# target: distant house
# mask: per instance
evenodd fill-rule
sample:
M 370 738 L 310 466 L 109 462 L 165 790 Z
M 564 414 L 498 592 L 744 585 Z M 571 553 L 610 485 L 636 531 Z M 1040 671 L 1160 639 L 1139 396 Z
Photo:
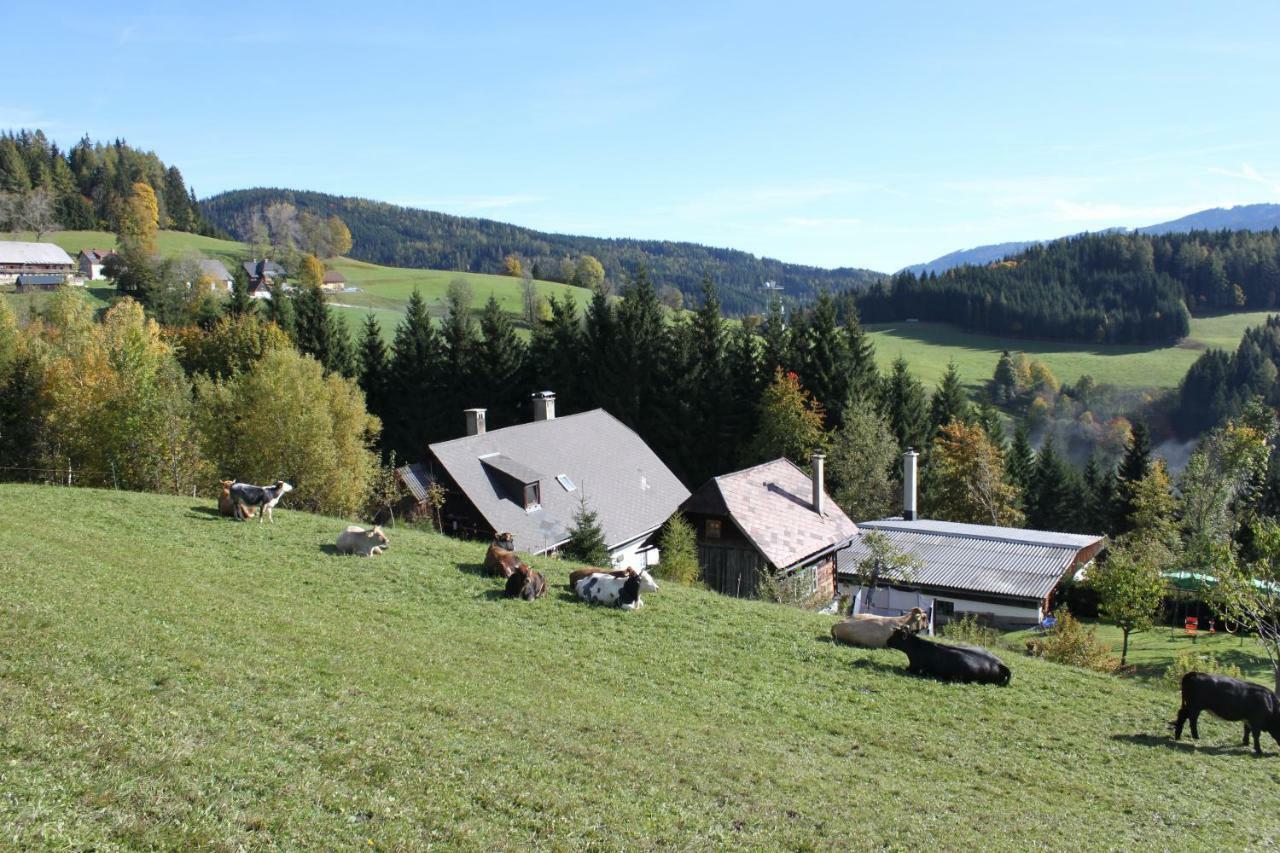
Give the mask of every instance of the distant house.
M 814 455 L 812 476 L 784 457 L 709 480 L 682 504 L 681 510 L 694 527 L 703 579 L 714 590 L 740 597 L 755 597 L 763 575 L 777 580 L 792 600 L 829 600 L 834 597 L 836 556 L 858 536 L 858 528 L 826 493 L 823 478 L 823 457 Z
M 60 274 L 41 274 L 26 273 L 16 276 L 16 291 L 21 292 L 28 292 L 44 290 L 52 290 L 67 283 L 67 276 Z
M 860 609 L 892 616 L 918 606 L 933 612 L 936 627 L 967 613 L 1000 627 L 1023 627 L 1037 624 L 1050 612 L 1058 585 L 1089 564 L 1106 545 L 1103 536 L 1097 536 L 923 519 L 915 517 L 915 452 L 908 452 L 904 459 L 904 511 L 901 518 L 859 522 L 863 536 L 839 556 L 837 572 L 840 591 L 858 597 Z M 897 551 L 915 556 L 922 565 L 908 576 L 884 579 L 874 592 L 865 588 L 860 565 L 869 555 L 864 536 L 870 531 L 880 531 Z
M 321 287 L 326 290 L 331 290 L 340 291 L 346 288 L 348 282 L 341 273 L 335 270 L 325 270 Z
M 233 280 L 232 276 L 221 261 L 214 259 L 201 259 L 197 262 L 201 279 L 206 279 L 212 282 L 215 292 L 227 293 L 231 292 Z M 187 286 L 191 286 L 190 281 Z
M 55 244 L 43 243 L 8 241 L 0 240 L 0 284 L 16 284 L 18 276 L 26 274 L 62 276 L 62 284 L 76 269 L 76 264 L 66 252 Z
M 108 259 L 116 255 L 116 251 L 110 250 L 93 248 L 81 249 L 77 256 L 77 261 L 79 273 L 82 277 L 88 280 L 106 280 L 104 269 Z
M 463 535 L 488 539 L 498 532 L 512 532 L 517 549 L 536 554 L 550 553 L 565 544 L 582 496 L 596 513 L 615 566 L 641 567 L 654 562 L 653 536 L 690 493 L 635 432 L 602 409 L 556 418 L 553 393 L 543 391 L 534 398 L 535 419 L 531 422 L 486 432 L 484 409 L 466 410 L 467 436 L 430 445 L 427 464 L 416 469 L 444 485 L 447 496 L 442 516 L 445 529 Z
M 283 280 L 286 275 L 285 271 L 279 264 L 269 260 L 251 260 L 243 263 L 242 265 L 248 277 L 249 289 L 251 295 L 257 298 L 269 298 L 269 289 L 272 283 L 278 279 Z

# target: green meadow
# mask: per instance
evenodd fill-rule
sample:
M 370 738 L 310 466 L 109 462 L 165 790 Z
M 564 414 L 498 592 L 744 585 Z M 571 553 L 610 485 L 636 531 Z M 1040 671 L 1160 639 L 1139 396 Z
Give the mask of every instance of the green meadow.
M 374 559 L 336 556 L 330 546 L 347 521 L 278 509 L 274 526 L 220 519 L 210 501 L 106 491 L 0 484 L 0 845 L 20 849 L 462 848 L 467 849 L 1062 849 L 1272 848 L 1280 843 L 1280 812 L 1271 806 L 1280 778 L 1280 754 L 1269 740 L 1263 759 L 1238 746 L 1239 726 L 1205 718 L 1200 743 L 1172 743 L 1167 726 L 1178 705 L 1174 691 L 1000 651 L 1014 673 L 1010 687 L 943 684 L 906 675 L 903 654 L 835 646 L 827 639 L 832 617 L 665 584 L 635 613 L 586 606 L 560 588 L 572 565 L 535 558 L 552 583 L 547 597 L 534 603 L 506 600 L 481 569 L 484 546 L 414 530 L 390 530 L 390 552 Z

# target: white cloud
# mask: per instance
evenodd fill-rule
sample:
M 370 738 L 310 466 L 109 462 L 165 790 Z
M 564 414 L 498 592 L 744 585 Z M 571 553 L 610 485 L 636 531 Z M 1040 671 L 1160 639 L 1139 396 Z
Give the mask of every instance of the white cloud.
M 1280 194 L 1280 178 L 1260 174 L 1251 164 L 1243 163 L 1238 171 L 1217 167 L 1211 167 L 1208 172 L 1215 174 L 1262 185 L 1270 192 Z

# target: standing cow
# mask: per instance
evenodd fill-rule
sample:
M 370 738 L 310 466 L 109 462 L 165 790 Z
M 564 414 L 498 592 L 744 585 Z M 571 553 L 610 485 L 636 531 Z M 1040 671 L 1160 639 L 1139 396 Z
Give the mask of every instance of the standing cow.
M 1243 745 L 1247 746 L 1252 733 L 1255 754 L 1261 755 L 1260 732 L 1267 731 L 1280 745 L 1280 700 L 1274 692 L 1264 686 L 1224 676 L 1190 671 L 1183 678 L 1181 684 L 1182 701 L 1175 723 L 1175 740 L 1180 740 L 1184 725 L 1189 719 L 1192 738 L 1198 740 L 1198 716 L 1205 710 L 1227 721 L 1243 721 Z

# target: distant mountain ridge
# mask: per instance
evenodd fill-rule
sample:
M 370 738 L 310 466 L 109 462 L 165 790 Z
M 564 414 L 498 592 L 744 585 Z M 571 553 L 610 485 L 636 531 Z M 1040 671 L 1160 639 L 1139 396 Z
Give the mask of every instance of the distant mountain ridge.
M 1280 204 L 1259 203 L 1228 208 L 1210 208 L 1170 221 L 1133 229 L 1136 233 L 1151 234 L 1182 233 L 1197 230 L 1233 230 L 1268 231 L 1280 226 Z M 985 245 L 949 253 L 931 261 L 905 267 L 902 271 L 911 272 L 917 275 L 932 273 L 939 274 L 947 270 L 964 265 L 984 265 L 1021 252 L 1033 246 L 1046 244 L 1051 240 L 1019 241 Z M 1126 232 L 1131 229 L 1113 228 L 1102 230 Z
M 359 198 L 275 188 L 258 188 L 225 192 L 201 201 L 201 209 L 209 221 L 242 240 L 247 238 L 252 214 L 273 202 L 286 202 L 321 216 L 337 215 L 349 226 L 354 242 L 351 258 L 392 266 L 502 274 L 506 256 L 515 254 L 539 278 L 557 280 L 563 259 L 591 255 L 601 262 L 609 279 L 620 284 L 644 265 L 655 286 L 670 285 L 683 292 L 686 302 L 700 300 L 701 283 L 705 276 L 715 279 L 723 311 L 737 315 L 764 311 L 769 293 L 763 286 L 769 280 L 777 283 L 787 301 L 806 303 L 824 289 L 834 292 L 862 289 L 884 278 L 883 273 L 857 268 L 826 269 L 759 257 L 743 251 L 683 242 L 552 234 L 497 221 L 452 215 Z

